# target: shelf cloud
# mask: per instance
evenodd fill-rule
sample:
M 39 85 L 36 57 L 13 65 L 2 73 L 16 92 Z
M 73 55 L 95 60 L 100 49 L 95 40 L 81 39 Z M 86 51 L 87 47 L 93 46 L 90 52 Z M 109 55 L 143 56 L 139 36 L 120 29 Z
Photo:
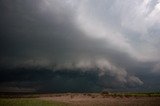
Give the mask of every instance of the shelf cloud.
M 71 91 L 75 92 L 92 91 L 96 92 L 107 89 L 115 90 L 142 91 L 157 91 L 160 87 L 159 77 L 160 67 L 159 68 L 160 58 L 159 56 L 160 52 L 159 46 L 160 42 L 160 0 L 136 0 L 132 1 L 128 0 L 121 1 L 117 0 L 57 0 L 13 0 L 0 0 L 0 7 L 0 71 L 1 75 L 0 82 L 0 88 L 9 92 L 12 87 L 16 90 L 31 91 L 38 91 L 67 92 Z M 63 81 L 66 81 L 66 85 L 63 86 Z M 48 85 L 44 84 L 48 81 Z M 40 86 L 33 86 L 37 84 Z M 45 80 L 46 77 L 49 80 Z

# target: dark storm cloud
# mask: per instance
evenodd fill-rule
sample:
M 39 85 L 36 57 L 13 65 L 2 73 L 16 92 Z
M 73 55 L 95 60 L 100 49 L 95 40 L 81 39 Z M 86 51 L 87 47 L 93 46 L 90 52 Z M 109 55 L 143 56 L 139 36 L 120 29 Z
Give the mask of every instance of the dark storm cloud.
M 154 84 L 148 83 L 151 81 L 149 77 L 159 73 L 159 65 L 160 61 L 159 56 L 160 50 L 158 49 L 159 41 L 159 31 L 160 3 L 156 0 L 152 1 L 146 0 L 143 1 L 139 0 L 134 1 L 104 0 L 100 1 L 96 0 L 84 0 L 80 1 L 76 0 L 68 0 L 64 1 L 56 0 L 1 0 L 0 3 L 0 70 L 1 75 L 7 76 L 1 78 L 1 88 L 10 89 L 13 87 L 18 90 L 20 86 L 25 90 L 40 90 L 57 91 L 61 88 L 60 92 L 67 91 L 96 91 L 109 88 L 114 89 L 132 89 L 144 89 L 143 86 L 146 88 L 152 85 L 154 85 L 156 91 L 157 89 L 156 84 L 159 84 L 154 80 L 159 77 L 157 75 L 153 80 Z M 35 87 L 36 83 L 37 84 L 42 86 Z M 66 81 L 65 86 L 62 81 Z M 146 72 L 148 74 L 141 75 Z M 13 86 L 7 86 L 11 84 Z
M 90 70 L 84 71 L 81 69 L 67 70 L 69 69 L 57 70 L 52 70 L 44 68 L 18 68 L 14 69 L 3 69 L 3 71 L 0 71 L 0 86 L 1 92 L 3 91 L 27 91 L 46 92 L 98 92 L 103 90 L 107 88 L 113 91 L 121 89 L 129 89 L 135 86 L 131 85 L 125 85 L 119 84 L 119 82 L 114 76 L 105 74 L 103 76 L 99 77 L 99 71 L 102 71 L 100 70 L 95 68 Z
M 51 52 L 51 54 L 58 49 L 57 45 L 60 46 L 61 50 L 65 50 L 65 45 L 68 46 L 68 43 L 67 45 L 65 44 L 67 39 L 69 39 L 71 33 L 72 34 L 74 35 L 75 31 L 72 29 L 74 28 L 71 23 L 71 21 L 67 18 L 70 17 L 65 14 L 66 13 L 61 13 L 57 15 L 56 13 L 52 12 L 47 13 L 47 10 L 46 10 L 40 11 L 41 1 L 30 1 L 32 0 L 26 1 L 21 1 L 15 0 L 12 5 L 11 1 L 1 1 L 3 5 L 2 5 L 1 9 L 2 7 L 3 12 L 1 20 L 1 33 L 2 31 L 1 38 L 1 42 L 4 49 L 0 51 L 2 55 L 23 57 L 29 55 L 29 56 L 44 55 Z M 59 12 L 63 12 L 64 9 L 63 9 Z

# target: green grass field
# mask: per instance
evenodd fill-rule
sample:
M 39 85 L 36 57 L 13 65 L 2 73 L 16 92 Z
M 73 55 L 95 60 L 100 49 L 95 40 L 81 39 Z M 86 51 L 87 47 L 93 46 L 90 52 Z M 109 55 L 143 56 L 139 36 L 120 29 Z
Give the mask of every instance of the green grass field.
M 33 98 L 19 98 L 17 99 L 0 99 L 0 106 L 69 106 L 66 104 L 61 102 L 47 101 L 37 99 Z

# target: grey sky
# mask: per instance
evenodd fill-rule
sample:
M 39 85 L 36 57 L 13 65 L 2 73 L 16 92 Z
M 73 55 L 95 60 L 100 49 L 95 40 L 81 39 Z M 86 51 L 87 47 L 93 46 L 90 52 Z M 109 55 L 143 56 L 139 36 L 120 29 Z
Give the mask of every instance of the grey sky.
M 118 0 L 22 0 L 1 0 L 0 4 L 0 67 L 3 74 L 4 74 L 3 70 L 18 70 L 21 68 L 27 68 L 27 70 L 34 67 L 43 68 L 53 71 L 58 70 L 68 70 L 82 72 L 88 71 L 95 74 L 99 77 L 97 86 L 106 89 L 110 86 L 118 87 L 119 86 L 133 88 L 138 86 L 140 90 L 147 86 L 149 90 L 154 90 L 150 86 L 154 85 L 156 91 L 160 82 L 155 82 L 160 74 L 160 56 L 159 58 L 160 51 L 159 47 L 160 41 L 160 0 L 122 0 L 124 1 Z M 1 86 L 5 85 L 2 77 Z M 10 80 L 6 80 L 5 84 L 13 81 Z M 89 80 L 91 74 L 87 74 Z M 106 77 L 112 77 L 109 81 Z M 114 83 L 109 83 L 112 79 Z M 155 84 L 151 84 L 152 80 Z M 54 82 L 59 79 L 55 79 Z

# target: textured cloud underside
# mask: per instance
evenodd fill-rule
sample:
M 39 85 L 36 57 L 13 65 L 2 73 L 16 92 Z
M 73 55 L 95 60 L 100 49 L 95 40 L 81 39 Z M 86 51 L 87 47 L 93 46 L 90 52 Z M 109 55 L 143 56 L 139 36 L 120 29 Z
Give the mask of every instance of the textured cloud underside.
M 121 84 L 118 86 L 136 87 L 143 86 L 150 88 L 152 82 L 154 82 L 155 89 L 158 88 L 158 84 L 157 79 L 160 72 L 160 60 L 159 56 L 160 52 L 159 46 L 160 40 L 160 0 L 133 0 L 135 1 L 126 0 L 122 1 L 118 0 L 62 0 L 64 1 L 56 0 L 40 0 L 36 1 L 28 0 L 13 0 L 15 1 L 7 0 L 0 0 L 0 14 L 1 12 L 0 21 L 0 66 L 1 70 L 13 70 L 16 72 L 19 68 L 30 69 L 36 68 L 36 70 L 44 68 L 53 71 L 63 70 L 77 71 L 77 73 L 82 72 L 91 72 L 95 73 L 95 69 L 98 78 L 97 83 L 102 82 L 99 87 L 104 89 L 108 87 L 107 84 L 115 87 L 115 84 Z M 109 84 L 108 77 L 113 80 L 113 84 Z M 5 86 L 2 79 L 1 86 Z M 4 83 L 11 83 L 11 80 Z

